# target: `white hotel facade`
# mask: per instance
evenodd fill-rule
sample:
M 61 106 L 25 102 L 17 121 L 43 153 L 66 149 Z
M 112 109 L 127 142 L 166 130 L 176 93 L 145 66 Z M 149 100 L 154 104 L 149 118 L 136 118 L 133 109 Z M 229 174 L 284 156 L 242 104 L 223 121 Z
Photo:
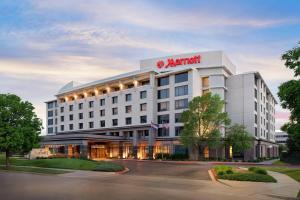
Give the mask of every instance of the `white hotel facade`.
M 54 100 L 46 102 L 47 106 L 47 135 L 43 138 L 42 145 L 54 152 L 62 153 L 72 157 L 85 157 L 90 159 L 113 158 L 137 158 L 142 159 L 155 157 L 155 153 L 185 153 L 186 149 L 180 144 L 179 137 L 183 125 L 180 121 L 180 114 L 188 108 L 188 103 L 193 97 L 200 96 L 208 92 L 219 95 L 226 101 L 224 109 L 229 115 L 233 123 L 243 124 L 255 139 L 252 149 L 244 155 L 246 159 L 253 159 L 261 157 L 278 157 L 278 147 L 275 142 L 275 99 L 258 71 L 240 74 L 236 74 L 236 68 L 222 51 L 214 51 L 177 55 L 159 58 L 148 59 L 140 61 L 140 70 L 135 71 L 81 85 L 75 85 L 72 81 L 59 90 Z M 229 157 L 229 151 L 226 147 L 218 150 L 223 157 Z M 211 157 L 216 154 L 206 147 L 204 157 Z M 151 123 L 158 124 L 158 130 L 151 128 Z M 221 130 L 224 135 L 225 130 Z

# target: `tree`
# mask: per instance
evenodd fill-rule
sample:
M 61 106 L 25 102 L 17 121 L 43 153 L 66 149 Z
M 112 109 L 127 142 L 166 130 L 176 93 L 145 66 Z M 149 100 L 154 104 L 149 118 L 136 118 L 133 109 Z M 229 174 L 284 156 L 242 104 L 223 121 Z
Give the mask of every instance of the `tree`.
M 39 140 L 39 135 L 41 132 L 42 127 L 42 123 L 40 119 L 35 114 L 33 105 L 27 101 L 22 101 L 21 98 L 13 94 L 0 94 L 0 150 L 5 151 L 6 155 L 6 167 L 10 166 L 9 165 L 9 157 L 12 152 L 17 153 L 25 153 L 29 151 L 38 144 Z
M 226 133 L 226 138 L 225 138 L 227 146 L 232 146 L 232 149 L 234 153 L 242 153 L 244 154 L 246 150 L 250 149 L 252 146 L 253 141 L 254 139 L 251 135 L 251 134 L 247 132 L 246 128 L 244 125 L 234 124 L 229 127 Z
M 220 128 L 224 125 L 228 125 L 230 122 L 226 112 L 223 112 L 224 102 L 219 95 L 215 94 L 208 93 L 202 96 L 194 97 L 192 101 L 189 102 L 189 109 L 183 112 L 181 120 L 185 124 L 181 136 L 181 140 L 182 144 L 189 148 L 190 158 L 197 160 L 199 159 L 199 149 L 202 152 L 204 146 L 208 144 L 208 140 L 214 138 L 215 140 L 217 135 L 219 139 L 220 132 Z M 210 145 L 213 146 L 213 140 L 210 140 Z
M 290 116 L 289 122 L 283 125 L 282 130 L 288 133 L 288 138 L 287 145 L 289 154 L 295 154 L 295 155 L 300 153 L 300 81 L 298 77 L 300 76 L 300 43 L 299 41 L 298 46 L 288 51 L 282 55 L 282 58 L 285 62 L 285 66 L 290 69 L 294 71 L 295 80 L 291 80 L 283 83 L 279 86 L 279 90 L 278 94 L 282 107 L 290 110 L 291 115 Z

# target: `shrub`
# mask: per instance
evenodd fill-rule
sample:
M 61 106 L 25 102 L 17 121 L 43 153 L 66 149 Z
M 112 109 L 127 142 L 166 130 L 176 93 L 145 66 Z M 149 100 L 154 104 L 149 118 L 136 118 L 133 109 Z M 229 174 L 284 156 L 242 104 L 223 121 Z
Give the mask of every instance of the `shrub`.
M 220 171 L 216 173 L 218 174 L 216 175 L 221 176 L 225 174 L 224 171 Z
M 173 160 L 184 160 L 188 159 L 188 155 L 187 154 L 183 154 L 177 153 L 178 154 L 173 154 L 169 157 Z
M 166 153 L 157 153 L 156 155 L 155 153 L 155 158 L 158 159 L 170 159 L 170 154 Z
M 272 176 L 268 175 L 259 174 L 249 173 L 233 173 L 235 174 L 230 174 L 218 175 L 218 178 L 223 179 L 232 180 L 241 181 L 245 181 L 262 182 L 278 182 Z
M 252 167 L 248 168 L 248 171 L 250 171 L 254 172 L 257 167 Z
M 225 166 L 219 165 L 221 166 L 215 166 L 214 169 L 218 175 L 223 175 L 228 173 L 231 174 L 233 173 L 232 167 L 228 166 L 223 165 Z
M 264 169 L 257 167 L 250 167 L 248 170 L 257 174 L 260 174 L 267 175 L 267 171 Z
M 227 171 L 226 169 L 226 174 L 233 174 L 233 170 L 232 169 L 228 169 Z
M 257 174 L 260 174 L 267 175 L 267 171 L 265 169 L 259 168 L 255 170 L 256 175 Z

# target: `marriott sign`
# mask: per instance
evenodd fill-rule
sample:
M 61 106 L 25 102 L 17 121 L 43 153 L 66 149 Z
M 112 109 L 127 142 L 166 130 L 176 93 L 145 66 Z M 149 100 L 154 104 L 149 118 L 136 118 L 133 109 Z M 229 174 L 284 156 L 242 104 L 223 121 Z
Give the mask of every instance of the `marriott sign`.
M 165 61 L 161 60 L 157 61 L 156 64 L 157 68 L 161 69 L 164 68 L 174 67 L 182 65 L 199 64 L 201 56 L 199 55 L 194 55 L 196 56 L 181 58 L 175 58 L 177 59 L 171 58 L 167 58 L 167 62 L 165 64 Z

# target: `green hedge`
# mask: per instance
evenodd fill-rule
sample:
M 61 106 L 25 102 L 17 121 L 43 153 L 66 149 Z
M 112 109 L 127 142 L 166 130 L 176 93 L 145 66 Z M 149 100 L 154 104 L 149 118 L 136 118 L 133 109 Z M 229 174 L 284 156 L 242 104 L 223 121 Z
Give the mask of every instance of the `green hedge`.
M 267 175 L 267 171 L 265 169 L 257 167 L 251 167 L 249 168 L 248 169 L 248 170 L 257 174 L 260 174 Z
M 268 175 L 259 174 L 251 173 L 235 173 L 233 174 L 229 174 L 219 175 L 217 176 L 221 179 L 233 180 L 240 181 L 245 181 L 262 182 L 278 182 L 272 176 Z

